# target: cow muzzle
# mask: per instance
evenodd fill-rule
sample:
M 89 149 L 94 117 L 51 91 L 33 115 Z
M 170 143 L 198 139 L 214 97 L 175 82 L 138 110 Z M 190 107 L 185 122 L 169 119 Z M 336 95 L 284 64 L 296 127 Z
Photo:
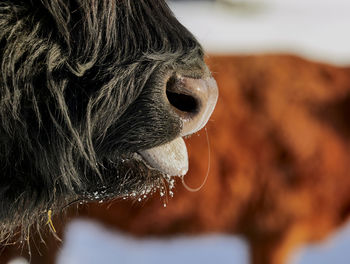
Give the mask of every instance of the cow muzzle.
M 149 149 L 138 152 L 149 166 L 170 176 L 182 176 L 186 174 L 188 170 L 188 157 L 186 145 L 182 137 L 187 136 L 196 132 L 203 128 L 207 123 L 215 107 L 218 97 L 218 88 L 215 79 L 210 76 L 200 79 L 192 78 L 179 75 L 172 75 L 166 83 L 166 96 L 171 108 L 181 121 L 182 127 L 179 137 L 168 143 Z

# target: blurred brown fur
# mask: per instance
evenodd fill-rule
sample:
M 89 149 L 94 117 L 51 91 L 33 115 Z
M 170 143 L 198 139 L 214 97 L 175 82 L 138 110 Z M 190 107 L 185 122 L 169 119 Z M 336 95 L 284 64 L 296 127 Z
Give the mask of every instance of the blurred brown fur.
M 156 235 L 193 234 L 216 232 L 242 235 L 251 245 L 253 264 L 283 264 L 293 248 L 301 244 L 322 239 L 345 222 L 350 212 L 350 68 L 342 68 L 307 61 L 297 57 L 285 55 L 263 55 L 258 56 L 234 56 L 212 57 L 207 60 L 219 85 L 220 95 L 217 107 L 207 127 L 210 140 L 211 155 L 210 174 L 207 182 L 200 192 L 192 193 L 186 190 L 179 181 L 177 185 L 174 198 L 169 199 L 167 207 L 163 208 L 163 200 L 158 194 L 143 202 L 121 201 L 104 204 L 91 204 L 80 209 L 79 214 L 95 219 L 110 226 L 138 236 Z M 190 159 L 190 170 L 185 180 L 189 186 L 199 186 L 205 176 L 208 164 L 208 149 L 205 132 L 187 139 Z M 48 246 L 41 249 L 42 257 L 32 255 L 33 263 L 52 263 L 57 245 L 51 237 L 47 242 Z M 7 254 L 13 254 L 10 249 Z

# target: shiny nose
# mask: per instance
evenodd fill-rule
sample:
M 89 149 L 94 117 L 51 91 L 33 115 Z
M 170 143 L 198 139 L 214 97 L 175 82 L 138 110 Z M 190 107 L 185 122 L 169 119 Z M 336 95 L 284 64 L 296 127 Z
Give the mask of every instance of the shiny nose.
M 176 114 L 180 117 L 183 123 L 181 134 L 181 136 L 185 136 L 197 132 L 206 125 L 215 107 L 218 97 L 218 88 L 215 79 L 211 77 L 207 77 L 202 79 L 197 79 L 176 75 L 169 78 L 167 83 L 166 92 L 168 100 Z

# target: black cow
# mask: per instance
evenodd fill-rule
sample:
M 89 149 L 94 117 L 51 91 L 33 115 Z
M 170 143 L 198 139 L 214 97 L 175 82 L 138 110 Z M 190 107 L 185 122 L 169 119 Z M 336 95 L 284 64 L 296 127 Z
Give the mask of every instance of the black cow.
M 1 224 L 0 241 L 13 236 L 18 227 L 22 227 L 20 240 L 28 235 L 29 230 L 49 221 L 52 214 L 73 203 L 89 200 L 104 200 L 119 197 L 132 197 L 139 199 L 158 188 L 168 189 L 172 187 L 171 177 L 185 174 L 188 166 L 187 153 L 182 137 L 194 133 L 204 126 L 214 108 L 217 98 L 217 86 L 203 60 L 203 50 L 191 33 L 178 22 L 163 0 L 1 0 L 0 5 L 0 169 L 0 218 Z

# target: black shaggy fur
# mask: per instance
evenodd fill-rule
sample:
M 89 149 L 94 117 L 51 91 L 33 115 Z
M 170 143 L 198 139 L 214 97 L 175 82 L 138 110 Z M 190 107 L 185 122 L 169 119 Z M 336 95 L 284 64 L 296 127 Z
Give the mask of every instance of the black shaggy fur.
M 56 212 L 71 202 L 94 198 L 94 193 L 98 192 L 101 198 L 117 197 L 152 186 L 164 176 L 147 168 L 142 161 L 135 159 L 135 152 L 167 142 L 176 137 L 181 129 L 181 123 L 165 99 L 166 77 L 176 72 L 195 78 L 201 77 L 204 67 L 202 49 L 194 38 L 175 18 L 163 0 L 1 0 L 0 5 L 0 163 L 0 241 L 12 236 L 18 226 L 22 226 L 24 236 L 31 226 L 47 221 L 48 211 Z

